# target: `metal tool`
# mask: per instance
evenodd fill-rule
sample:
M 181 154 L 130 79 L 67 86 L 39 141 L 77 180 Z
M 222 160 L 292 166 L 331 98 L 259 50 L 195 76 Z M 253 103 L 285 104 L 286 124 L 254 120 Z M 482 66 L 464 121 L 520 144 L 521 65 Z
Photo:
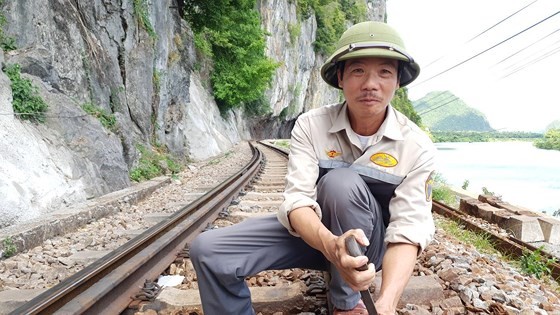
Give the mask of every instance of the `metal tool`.
M 345 240 L 346 247 L 348 254 L 354 257 L 360 256 L 364 255 L 359 245 L 353 235 L 349 235 Z M 361 297 L 365 305 L 369 315 L 376 315 L 378 314 L 372 297 L 368 289 L 360 291 Z M 367 264 L 363 265 L 356 269 L 363 272 L 368 269 Z

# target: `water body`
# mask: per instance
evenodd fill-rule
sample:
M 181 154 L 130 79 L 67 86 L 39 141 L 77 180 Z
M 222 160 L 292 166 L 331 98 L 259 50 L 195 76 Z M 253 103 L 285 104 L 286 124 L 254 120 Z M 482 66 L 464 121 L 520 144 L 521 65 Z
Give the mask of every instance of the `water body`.
M 438 155 L 438 171 L 451 186 L 461 187 L 465 180 L 469 180 L 468 190 L 478 194 L 482 194 L 482 187 L 486 187 L 490 191 L 502 196 L 502 200 L 512 204 L 525 207 L 538 212 L 545 212 L 551 215 L 560 208 L 560 151 L 538 149 L 530 142 L 486 142 L 484 143 L 437 143 Z

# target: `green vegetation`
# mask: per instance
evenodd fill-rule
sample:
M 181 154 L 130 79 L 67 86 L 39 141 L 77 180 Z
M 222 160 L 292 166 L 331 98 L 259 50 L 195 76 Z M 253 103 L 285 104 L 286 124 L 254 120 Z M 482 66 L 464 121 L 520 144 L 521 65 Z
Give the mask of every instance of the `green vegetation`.
M 545 134 L 543 138 L 536 141 L 535 142 L 534 144 L 537 148 L 551 150 L 560 150 L 560 128 L 558 129 L 549 129 Z
M 492 191 L 491 191 L 486 187 L 482 187 L 481 190 L 482 188 L 482 193 L 485 195 L 490 196 L 494 196 L 500 198 L 501 198 L 501 196 Z
M 11 237 L 7 237 L 2 241 L 3 249 L 3 254 L 1 254 L 5 257 L 10 257 L 14 255 L 17 251 L 17 248 L 13 241 Z
M 479 234 L 472 231 L 468 230 L 462 225 L 452 220 L 442 219 L 435 221 L 436 225 L 440 228 L 444 230 L 465 244 L 472 244 L 479 251 L 483 253 L 492 254 L 497 254 L 499 253 L 494 246 L 490 240 L 490 235 L 486 234 Z
M 470 183 L 470 182 L 467 178 L 463 183 L 463 185 L 461 187 L 462 189 L 467 190 Z
M 471 131 L 432 131 L 433 138 L 434 142 L 480 142 L 503 141 L 532 141 L 536 139 L 542 138 L 542 134 L 533 132 L 525 132 L 519 131 L 507 132 L 489 131 L 485 132 Z
M 266 34 L 261 28 L 258 12 L 254 8 L 255 0 L 241 0 L 237 1 L 219 0 L 214 1 L 198 0 L 185 1 L 185 17 L 193 27 L 195 34 L 195 44 L 201 53 L 208 57 L 213 57 L 214 67 L 211 77 L 212 86 L 215 98 L 221 111 L 224 112 L 230 109 L 244 106 L 254 113 L 262 113 L 261 107 L 269 107 L 263 100 L 264 91 L 268 88 L 274 73 L 279 64 L 265 56 L 265 38 Z
M 299 22 L 295 24 L 289 24 L 288 26 L 288 30 L 290 37 L 290 42 L 293 46 L 295 43 L 297 38 L 300 36 L 301 32 L 301 25 Z
M 349 21 L 352 25 L 366 20 L 366 6 L 364 1 L 356 0 L 297 0 L 297 11 L 300 19 L 307 19 L 314 11 L 317 19 L 317 33 L 316 40 L 314 44 L 315 51 L 328 55 L 334 51 L 336 43 L 346 28 L 346 21 Z
M 134 14 L 137 18 L 139 23 L 147 32 L 151 39 L 157 39 L 157 35 L 150 21 L 149 17 L 149 13 L 147 0 L 133 0 L 133 6 Z
M 9 51 L 17 49 L 16 45 L 15 44 L 15 38 L 7 36 L 4 33 L 4 27 L 7 23 L 7 20 L 3 12 L 0 12 L 0 47 L 5 51 Z M 2 7 L 4 3 L 4 0 L 0 0 L 0 7 Z
M 273 143 L 275 146 L 287 149 L 291 148 L 290 147 L 290 140 L 286 140 L 282 139 L 283 140 L 275 140 Z
M 491 131 L 493 130 L 483 113 L 475 109 L 470 107 L 463 101 L 448 91 L 438 91 L 429 93 L 421 99 L 413 102 L 414 108 L 422 118 L 424 125 L 432 131 Z
M 436 172 L 434 176 L 434 183 L 432 189 L 432 199 L 443 203 L 450 206 L 458 206 L 457 198 L 454 192 L 450 188 L 442 174 Z
M 408 97 L 408 89 L 405 87 L 397 90 L 391 102 L 391 104 L 394 108 L 398 110 L 406 116 L 412 121 L 419 126 L 422 126 L 422 121 L 420 116 L 418 115 L 413 107 L 411 102 Z
M 164 151 L 161 147 L 155 147 L 151 150 L 139 144 L 137 147 L 141 155 L 137 166 L 130 171 L 130 179 L 137 182 L 144 180 L 148 180 L 161 175 L 171 172 L 172 176 L 181 171 L 181 166 L 166 153 Z
M 206 164 L 210 166 L 219 164 L 221 161 L 227 158 L 233 154 L 233 152 L 231 151 L 229 151 L 224 154 L 225 155 L 219 156 L 209 161 L 209 162 Z
M 116 131 L 116 119 L 113 113 L 109 113 L 102 108 L 94 105 L 94 104 L 88 102 L 83 104 L 81 106 L 84 111 L 89 114 L 97 118 L 105 128 L 114 132 Z
M 13 98 L 13 108 L 16 116 L 24 120 L 29 120 L 37 122 L 44 122 L 46 117 L 45 116 L 48 106 L 38 93 L 38 88 L 32 84 L 32 82 L 28 79 L 21 77 L 20 68 L 19 64 L 12 64 L 5 67 L 3 70 L 11 81 L 11 85 Z
M 166 73 L 162 70 L 157 70 L 154 66 L 152 80 L 154 87 L 155 90 L 154 91 L 156 95 L 159 95 L 161 91 L 161 82 L 162 78 L 165 74 Z
M 523 271 L 524 272 L 530 275 L 534 275 L 536 278 L 540 279 L 544 276 L 548 276 L 551 274 L 551 270 L 549 267 L 551 263 L 556 262 L 556 259 L 548 259 L 542 256 L 542 252 L 545 246 L 541 246 L 536 250 L 532 252 L 526 250 L 520 259 L 520 266 Z

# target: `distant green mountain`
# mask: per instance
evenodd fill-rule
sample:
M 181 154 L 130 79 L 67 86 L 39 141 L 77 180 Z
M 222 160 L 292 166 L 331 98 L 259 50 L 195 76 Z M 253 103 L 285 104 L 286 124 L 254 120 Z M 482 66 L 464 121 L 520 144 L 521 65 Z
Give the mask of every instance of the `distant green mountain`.
M 556 120 L 552 122 L 548 125 L 547 124 L 546 131 L 547 131 L 551 129 L 560 129 L 560 120 Z
M 475 109 L 468 106 L 465 102 L 448 91 L 435 91 L 429 93 L 420 99 L 413 102 L 414 109 L 420 115 L 423 124 L 431 130 L 438 131 L 494 131 L 483 113 Z

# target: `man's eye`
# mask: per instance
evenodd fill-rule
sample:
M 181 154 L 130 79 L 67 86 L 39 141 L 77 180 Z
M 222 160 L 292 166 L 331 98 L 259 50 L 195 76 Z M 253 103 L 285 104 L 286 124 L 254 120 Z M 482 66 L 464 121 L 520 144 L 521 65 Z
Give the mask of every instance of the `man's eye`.
M 364 70 L 360 68 L 355 68 L 357 69 L 353 69 L 352 72 L 353 73 L 360 74 L 364 72 Z
M 393 75 L 393 71 L 389 69 L 385 69 L 381 70 L 381 75 L 385 77 L 388 77 Z

